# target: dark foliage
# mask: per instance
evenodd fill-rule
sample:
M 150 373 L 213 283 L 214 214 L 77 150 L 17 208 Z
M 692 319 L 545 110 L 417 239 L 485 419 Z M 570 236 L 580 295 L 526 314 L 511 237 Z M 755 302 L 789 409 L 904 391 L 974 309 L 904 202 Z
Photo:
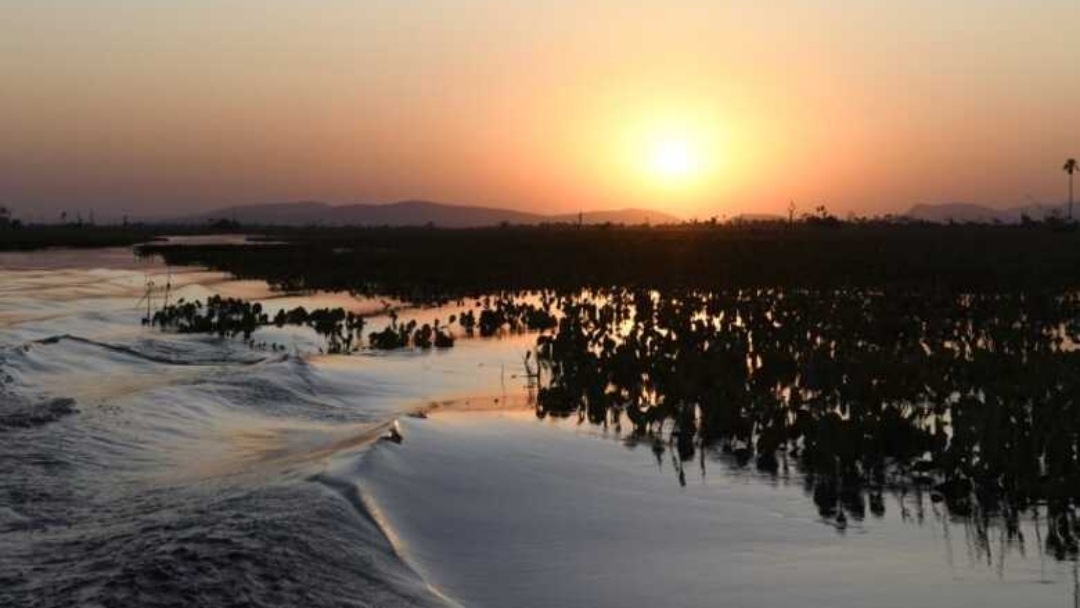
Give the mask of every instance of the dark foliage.
M 654 228 L 514 228 L 466 230 L 392 229 L 295 230 L 268 236 L 289 241 L 256 248 L 230 245 L 178 246 L 152 244 L 141 248 L 143 254 L 160 254 L 171 264 L 208 266 L 244 278 L 264 279 L 285 291 L 320 289 L 395 296 L 414 301 L 448 300 L 504 291 L 547 289 L 563 291 L 607 287 L 726 289 L 739 287 L 868 288 L 986 291 L 1052 288 L 1075 285 L 1080 264 L 1080 233 L 1053 229 L 978 225 L 958 226 L 827 223 L 785 223 Z
M 57 247 L 82 248 L 118 247 L 153 241 L 161 231 L 155 229 L 132 227 L 127 228 L 65 225 L 46 226 L 38 225 L 21 225 L 19 229 L 0 230 L 0 251 L 25 251 Z
M 312 329 L 326 340 L 326 354 L 348 354 L 361 348 L 363 330 L 366 324 L 364 317 L 340 308 L 326 308 L 309 311 L 302 307 L 280 311 L 271 319 L 259 303 L 252 303 L 238 299 L 212 296 L 205 302 L 180 300 L 175 304 L 164 306 L 143 323 L 182 333 L 215 334 L 221 338 L 239 336 L 254 345 L 252 334 L 261 327 L 305 326 Z M 371 348 L 379 350 L 391 350 L 413 346 L 420 349 L 449 348 L 454 345 L 454 336 L 436 320 L 434 325 L 425 324 L 420 326 L 414 321 L 398 324 L 396 313 L 390 312 L 392 322 L 382 331 L 370 333 L 368 337 Z
M 1020 513 L 1036 504 L 1048 507 L 1046 547 L 1060 558 L 1077 556 L 1075 506 L 1080 497 L 1080 305 L 1080 238 L 1070 225 L 1033 224 L 1017 227 L 854 224 L 827 218 L 793 225 L 707 226 L 654 229 L 353 230 L 292 233 L 290 244 L 261 247 L 144 247 L 174 263 L 204 265 L 290 289 L 328 289 L 397 296 L 420 304 L 494 293 L 457 320 L 465 335 L 494 335 L 509 328 L 538 330 L 538 416 L 565 416 L 625 428 L 632 437 L 651 438 L 658 455 L 669 449 L 683 479 L 682 464 L 709 449 L 728 453 L 736 463 L 779 474 L 792 463 L 807 473 L 808 488 L 823 517 L 842 522 L 885 512 L 884 491 L 923 493 L 955 514 L 984 522 L 989 513 L 1003 517 L 1012 536 Z M 401 348 L 419 328 L 395 323 L 370 341 L 373 347 Z M 439 324 L 411 341 L 422 348 Z M 520 298 L 524 290 L 542 290 L 540 297 Z
M 539 339 L 539 357 L 551 377 L 538 393 L 540 415 L 578 415 L 593 422 L 622 425 L 624 417 L 634 433 L 655 435 L 666 429 L 682 461 L 692 458 L 697 446 L 717 444 L 768 471 L 776 471 L 789 456 L 796 459 L 823 489 L 814 495 L 824 515 L 840 512 L 841 489 L 857 492 L 899 483 L 924 483 L 956 513 L 971 513 L 974 508 L 1015 511 L 1040 500 L 1061 507 L 1080 499 L 1080 413 L 1076 400 L 1080 392 L 1080 299 L 1075 295 L 967 295 L 933 298 L 869 292 L 753 291 L 661 294 L 630 290 L 608 293 L 603 302 L 568 297 L 561 302 L 558 330 Z

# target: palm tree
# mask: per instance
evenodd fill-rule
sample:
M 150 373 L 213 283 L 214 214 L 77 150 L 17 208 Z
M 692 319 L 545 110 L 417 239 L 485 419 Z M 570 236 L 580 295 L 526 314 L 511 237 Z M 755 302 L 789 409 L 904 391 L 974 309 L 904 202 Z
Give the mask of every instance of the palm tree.
M 1063 169 L 1069 176 L 1069 220 L 1073 219 L 1073 208 L 1074 194 L 1073 175 L 1079 169 L 1077 159 L 1071 158 L 1066 161 Z

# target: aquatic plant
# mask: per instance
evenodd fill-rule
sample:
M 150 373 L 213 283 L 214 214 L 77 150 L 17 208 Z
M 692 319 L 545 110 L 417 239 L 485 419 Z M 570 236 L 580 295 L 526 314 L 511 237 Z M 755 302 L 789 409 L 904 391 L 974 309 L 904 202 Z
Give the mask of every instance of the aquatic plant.
M 538 391 L 538 415 L 577 416 L 595 423 L 621 427 L 625 418 L 633 434 L 666 436 L 682 461 L 692 459 L 697 449 L 715 445 L 766 471 L 778 471 L 790 456 L 815 480 L 814 496 L 825 516 L 842 514 L 843 493 L 877 492 L 891 484 L 923 484 L 955 513 L 970 514 L 974 509 L 1015 510 L 1039 502 L 1065 506 L 1080 500 L 1080 471 L 1076 446 L 1080 444 L 1080 354 L 1074 346 L 1080 341 L 1080 299 L 1074 294 L 912 294 L 864 291 L 747 290 L 667 293 L 625 290 L 608 293 L 604 304 L 564 298 L 557 330 L 538 339 L 538 354 L 550 380 Z
M 287 310 L 281 309 L 271 318 L 264 312 L 261 304 L 214 295 L 208 298 L 206 302 L 179 300 L 174 304 L 164 306 L 150 317 L 143 319 L 143 323 L 179 333 L 194 333 L 215 334 L 221 338 L 242 336 L 245 341 L 251 341 L 253 333 L 261 327 L 272 326 L 280 328 L 287 326 L 307 326 L 325 339 L 327 354 L 348 354 L 361 349 L 363 332 L 367 322 L 365 317 L 340 308 L 325 308 L 309 311 L 302 306 Z M 455 340 L 451 332 L 436 319 L 434 324 L 398 323 L 396 311 L 389 311 L 390 323 L 382 330 L 368 334 L 369 347 L 378 350 L 392 350 L 411 347 L 422 349 L 453 347 Z
M 829 221 L 745 227 L 683 227 L 675 229 L 516 229 L 465 231 L 356 230 L 297 234 L 294 243 L 251 250 L 221 247 L 188 249 L 149 247 L 173 263 L 202 264 L 286 288 L 322 288 L 391 296 L 419 304 L 479 298 L 455 318 L 465 337 L 492 337 L 511 332 L 537 331 L 537 369 L 525 360 L 527 378 L 536 388 L 537 416 L 570 417 L 612 427 L 649 443 L 658 456 L 669 450 L 684 482 L 683 464 L 712 450 L 728 455 L 735 464 L 779 475 L 794 466 L 804 472 L 808 491 L 823 517 L 843 528 L 849 519 L 884 513 L 886 491 L 929 497 L 955 514 L 978 519 L 993 513 L 1015 523 L 1019 513 L 1037 506 L 1046 510 L 1047 545 L 1057 556 L 1077 555 L 1075 508 L 1080 496 L 1080 310 L 1075 269 L 1080 261 L 1077 233 L 1049 223 L 1018 227 L 855 224 Z M 372 348 L 432 347 L 444 326 L 394 320 L 368 338 Z

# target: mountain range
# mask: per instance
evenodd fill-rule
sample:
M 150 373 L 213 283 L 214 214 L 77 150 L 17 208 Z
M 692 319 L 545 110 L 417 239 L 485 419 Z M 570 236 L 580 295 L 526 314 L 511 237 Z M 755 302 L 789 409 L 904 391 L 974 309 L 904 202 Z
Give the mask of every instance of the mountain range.
M 578 223 L 580 214 L 542 214 L 501 208 L 444 204 L 428 201 L 410 200 L 384 204 L 362 204 L 336 205 L 315 201 L 303 201 L 227 207 L 171 220 L 183 224 L 199 224 L 222 219 L 235 220 L 246 225 L 309 226 L 414 226 L 433 225 L 446 228 L 467 228 L 505 224 L 536 225 L 547 223 Z M 1007 224 L 1020 223 L 1025 215 L 1033 220 L 1043 220 L 1055 214 L 1065 218 L 1068 206 L 1034 204 L 1001 209 L 970 203 L 917 204 L 902 216 L 915 220 L 939 223 L 958 222 L 1003 223 Z M 579 220 L 586 224 L 677 224 L 681 219 L 668 213 L 644 209 L 628 208 L 619 210 L 582 212 Z M 745 214 L 737 218 L 746 221 L 783 220 L 783 216 L 763 214 Z
M 234 220 L 246 225 L 331 226 L 413 226 L 433 225 L 448 228 L 463 228 L 499 225 L 503 223 L 516 224 L 577 223 L 580 214 L 549 215 L 489 207 L 452 205 L 425 201 L 404 201 L 385 204 L 364 204 L 336 205 L 315 201 L 292 202 L 228 207 L 173 220 L 179 223 L 194 224 L 223 219 Z M 624 209 L 623 210 L 581 212 L 580 219 L 585 224 L 613 223 L 618 224 L 661 224 L 678 222 L 679 218 L 666 213 L 642 209 Z

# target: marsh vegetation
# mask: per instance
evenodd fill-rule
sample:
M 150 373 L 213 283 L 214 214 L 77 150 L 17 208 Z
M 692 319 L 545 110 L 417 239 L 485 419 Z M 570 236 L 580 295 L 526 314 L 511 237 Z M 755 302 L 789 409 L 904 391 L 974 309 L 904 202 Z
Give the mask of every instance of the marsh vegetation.
M 1080 497 L 1080 298 L 1075 289 L 1080 250 L 1075 232 L 1014 227 L 842 225 L 838 227 L 772 225 L 758 228 L 604 229 L 512 229 L 477 231 L 373 230 L 303 234 L 285 245 L 261 247 L 146 247 L 172 263 L 207 265 L 243 277 L 265 279 L 281 289 L 326 289 L 395 296 L 421 305 L 476 298 L 445 325 L 392 324 L 367 336 L 370 348 L 449 346 L 458 337 L 527 330 L 537 331 L 537 416 L 574 417 L 650 441 L 658 455 L 669 452 L 683 482 L 685 466 L 708 450 L 720 450 L 739 464 L 781 476 L 790 469 L 802 471 L 821 516 L 843 527 L 849 519 L 884 514 L 886 493 L 918 493 L 966 518 L 1000 517 L 1016 535 L 1021 514 L 1036 507 L 1046 509 L 1046 548 L 1060 558 L 1077 556 L 1075 506 Z M 354 349 L 364 320 L 341 311 L 281 314 L 276 321 L 308 323 L 333 343 Z M 240 330 L 273 322 L 250 304 L 218 301 Z M 171 313 L 165 324 L 195 331 L 215 330 L 204 316 Z
M 1075 286 L 1080 265 L 1080 233 L 1067 224 L 1033 223 L 1024 226 L 911 224 L 883 222 L 835 222 L 696 224 L 666 227 L 515 227 L 454 230 L 415 228 L 360 228 L 274 230 L 265 234 L 266 246 L 150 244 L 139 248 L 144 255 L 161 255 L 168 264 L 209 267 L 238 277 L 265 280 L 282 291 L 339 291 L 372 296 L 390 296 L 413 302 L 434 302 L 520 290 L 576 291 L 585 288 L 635 287 L 656 289 L 777 288 L 835 289 L 849 287 L 919 290 L 998 291 L 1061 289 Z

